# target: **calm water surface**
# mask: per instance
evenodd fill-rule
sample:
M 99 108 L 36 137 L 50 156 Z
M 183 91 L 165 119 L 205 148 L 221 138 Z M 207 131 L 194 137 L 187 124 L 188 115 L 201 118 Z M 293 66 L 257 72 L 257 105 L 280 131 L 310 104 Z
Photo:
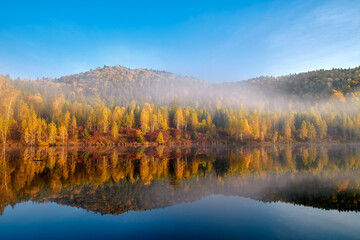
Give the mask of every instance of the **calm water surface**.
M 308 145 L 252 147 L 190 148 L 168 148 L 164 147 L 128 149 L 72 149 L 52 148 L 2 149 L 0 161 L 0 239 L 97 239 L 102 238 L 125 239 L 129 238 L 148 239 L 180 239 L 189 238 L 212 239 L 233 239 L 246 238 L 269 239 L 360 239 L 360 145 L 353 144 L 339 145 Z

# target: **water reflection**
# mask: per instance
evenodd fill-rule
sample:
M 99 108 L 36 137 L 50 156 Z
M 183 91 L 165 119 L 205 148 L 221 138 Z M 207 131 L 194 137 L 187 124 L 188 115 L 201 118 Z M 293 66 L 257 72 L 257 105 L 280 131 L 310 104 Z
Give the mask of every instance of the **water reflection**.
M 175 149 L 164 147 L 99 150 L 87 150 L 50 148 L 38 149 L 32 148 L 7 150 L 2 149 L 0 163 L 0 213 L 6 206 L 28 201 L 42 202 L 49 201 L 64 205 L 80 207 L 87 210 L 104 214 L 119 214 L 131 210 L 138 211 L 169 206 L 182 202 L 191 202 L 213 194 L 241 196 L 268 202 L 277 201 L 287 202 L 325 209 L 336 209 L 342 211 L 358 211 L 360 199 L 360 146 L 355 144 L 347 145 L 293 145 L 258 147 L 187 148 Z

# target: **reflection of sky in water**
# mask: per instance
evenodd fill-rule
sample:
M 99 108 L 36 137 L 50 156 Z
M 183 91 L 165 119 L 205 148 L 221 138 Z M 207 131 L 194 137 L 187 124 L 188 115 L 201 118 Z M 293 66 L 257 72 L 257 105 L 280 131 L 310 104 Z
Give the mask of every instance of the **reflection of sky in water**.
M 307 238 L 348 239 L 360 237 L 360 214 L 353 212 L 339 212 L 335 210 L 327 211 L 309 207 L 297 206 L 285 203 L 266 203 L 239 197 L 226 197 L 219 195 L 214 195 L 192 203 L 182 203 L 170 207 L 140 212 L 128 212 L 117 216 L 96 214 L 79 208 L 61 206 L 54 203 L 42 204 L 29 202 L 16 205 L 13 210 L 9 205 L 0 218 L 0 231 L 2 239 L 16 238 L 21 239 L 30 237 L 38 239 L 59 238 L 82 238 L 86 239 L 107 237 L 122 238 L 142 238 L 146 237 L 161 238 L 218 238 L 291 238 L 300 239 Z

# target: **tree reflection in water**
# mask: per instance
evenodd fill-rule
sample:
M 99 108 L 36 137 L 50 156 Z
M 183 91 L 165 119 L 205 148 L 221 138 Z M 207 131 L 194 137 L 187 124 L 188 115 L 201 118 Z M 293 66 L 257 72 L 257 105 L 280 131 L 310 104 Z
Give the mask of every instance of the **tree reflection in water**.
M 131 210 L 138 211 L 168 206 L 183 202 L 194 201 L 213 194 L 241 196 L 268 202 L 278 201 L 287 202 L 325 209 L 337 209 L 341 211 L 358 211 L 360 199 L 360 146 L 355 144 L 333 145 L 291 145 L 252 147 L 184 148 L 180 149 L 163 147 L 115 149 L 109 150 L 87 150 L 56 148 L 30 148 L 6 150 L 2 148 L 0 163 L 0 211 L 3 212 L 6 206 L 26 201 L 44 202 L 49 201 L 65 205 L 80 207 L 95 212 L 106 214 L 119 214 Z

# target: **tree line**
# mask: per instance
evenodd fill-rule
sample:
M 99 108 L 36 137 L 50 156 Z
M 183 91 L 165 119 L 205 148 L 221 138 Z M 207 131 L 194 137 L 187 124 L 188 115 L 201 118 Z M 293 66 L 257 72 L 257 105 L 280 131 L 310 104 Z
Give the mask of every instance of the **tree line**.
M 66 93 L 57 91 L 57 81 L 45 84 L 41 89 L 41 82 L 35 81 L 13 80 L 8 76 L 0 76 L 0 139 L 3 145 L 12 142 L 20 142 L 25 145 L 66 145 L 70 141 L 86 140 L 96 136 L 101 136 L 115 143 L 122 139 L 128 142 L 135 141 L 141 142 L 150 141 L 149 134 L 157 134 L 156 140 L 160 143 L 169 142 L 169 137 L 162 136 L 168 132 L 171 136 L 170 141 L 190 140 L 189 135 L 193 141 L 200 137 L 209 141 L 256 142 L 289 142 L 334 141 L 360 140 L 360 93 L 354 90 L 360 76 L 359 68 L 349 69 L 337 69 L 326 71 L 319 71 L 289 76 L 289 80 L 251 80 L 255 84 L 263 84 L 267 89 L 280 83 L 279 90 L 288 85 L 293 93 L 297 85 L 293 84 L 300 84 L 298 90 L 310 93 L 311 85 L 321 87 L 324 83 L 321 79 L 326 77 L 332 84 L 326 84 L 327 90 L 331 92 L 331 98 L 321 102 L 313 102 L 312 106 L 307 106 L 303 108 L 291 108 L 292 102 L 288 102 L 286 109 L 282 107 L 276 107 L 268 108 L 261 105 L 254 107 L 247 105 L 216 103 L 210 100 L 208 95 L 208 104 L 187 103 L 174 98 L 173 102 L 161 104 L 151 100 L 147 101 L 127 99 L 123 105 L 110 97 L 106 98 L 98 94 L 88 98 L 81 94 L 82 84 L 92 84 L 87 81 L 90 73 L 96 74 L 90 78 L 100 84 L 99 76 L 104 77 L 113 72 L 130 76 L 136 73 L 137 85 L 152 76 L 152 72 L 143 70 L 137 71 L 124 70 L 120 68 L 103 68 L 93 72 L 81 74 L 77 82 L 71 77 L 64 83 L 70 86 L 75 86 L 74 90 Z M 346 87 L 348 91 L 334 90 L 335 82 L 349 83 Z M 125 138 L 124 130 L 136 130 L 136 139 Z M 165 82 L 167 74 L 160 72 L 156 74 L 166 74 L 161 77 Z M 113 77 L 111 82 L 115 84 L 117 77 Z M 164 94 L 159 90 L 158 95 Z M 349 77 L 345 82 L 344 77 Z M 337 84 L 336 89 L 341 89 Z M 301 81 L 295 80 L 301 77 Z
M 30 105 L 20 98 L 16 101 L 9 101 L 0 117 L 0 139 L 4 145 L 10 140 L 19 141 L 25 145 L 65 145 L 68 140 L 87 139 L 97 133 L 116 142 L 122 129 L 137 129 L 137 134 L 143 136 L 149 133 L 161 130 L 167 131 L 171 129 L 179 130 L 175 137 L 179 140 L 184 132 L 201 133 L 209 140 L 225 139 L 231 141 L 246 142 L 250 141 L 263 142 L 277 142 L 343 140 L 358 140 L 360 136 L 360 112 L 322 112 L 315 108 L 303 112 L 295 111 L 291 112 L 283 111 L 266 111 L 258 109 L 248 109 L 243 107 L 235 108 L 228 108 L 224 106 L 219 106 L 214 110 L 209 111 L 205 108 L 199 108 L 188 106 L 181 106 L 175 103 L 170 106 L 158 106 L 150 103 L 138 104 L 134 103 L 127 106 L 117 106 L 109 107 L 101 100 L 94 106 L 68 102 L 61 96 L 54 99 L 49 110 L 41 110 L 37 105 Z

